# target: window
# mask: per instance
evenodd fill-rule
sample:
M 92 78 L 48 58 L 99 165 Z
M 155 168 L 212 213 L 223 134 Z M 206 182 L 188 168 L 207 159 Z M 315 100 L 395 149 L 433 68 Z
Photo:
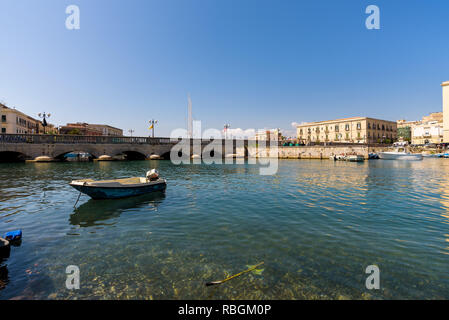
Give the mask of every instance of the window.
M 336 125 L 335 127 L 335 131 L 338 132 L 339 132 L 339 125 Z
M 346 133 L 346 140 L 349 140 L 349 133 Z
M 361 124 L 359 121 L 357 124 L 357 129 L 360 130 L 361 130 Z
M 382 125 L 382 130 L 385 131 L 385 127 L 386 126 Z
M 6 128 L 1 128 L 1 133 L 6 133 Z
M 316 132 L 320 132 L 320 128 L 318 127 L 316 127 Z
M 371 129 L 371 125 L 368 121 L 367 125 L 368 129 Z
M 303 130 L 301 128 L 300 130 L 300 134 L 302 135 L 303 134 Z
M 345 130 L 348 131 L 350 130 L 350 128 L 349 124 L 346 124 L 345 126 Z
M 6 122 L 6 115 L 2 115 L 1 117 L 1 121 L 4 122 Z

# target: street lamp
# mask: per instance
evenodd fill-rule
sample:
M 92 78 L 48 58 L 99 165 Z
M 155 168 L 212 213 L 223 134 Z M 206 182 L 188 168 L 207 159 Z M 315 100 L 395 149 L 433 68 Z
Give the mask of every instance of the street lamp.
M 42 125 L 44 128 L 44 135 L 46 132 L 45 127 L 48 125 L 46 119 L 47 117 L 48 119 L 51 115 L 52 114 L 47 114 L 44 112 L 43 114 L 39 113 L 38 116 L 43 119 L 42 121 Z M 39 132 L 38 133 L 39 135 Z
M 227 139 L 227 130 L 232 126 L 230 124 L 226 124 L 224 125 L 225 139 Z
M 152 130 L 152 136 L 154 139 L 154 127 L 156 123 L 157 125 L 158 121 L 153 119 L 149 121 L 150 125 L 149 129 Z
M 130 133 L 131 137 L 132 137 L 134 132 L 136 131 L 131 129 L 127 131 Z

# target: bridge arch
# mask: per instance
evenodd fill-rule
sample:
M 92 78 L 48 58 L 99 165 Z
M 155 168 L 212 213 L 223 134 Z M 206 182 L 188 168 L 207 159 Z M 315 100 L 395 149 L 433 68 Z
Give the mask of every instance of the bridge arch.
M 120 154 L 124 154 L 126 158 L 126 160 L 144 160 L 148 157 L 145 154 L 139 151 L 131 150 L 126 150 L 128 151 L 124 151 L 120 152 Z
M 0 163 L 3 162 L 23 162 L 26 160 L 32 158 L 23 153 L 15 151 L 0 151 Z
M 54 159 L 63 160 L 64 160 L 65 156 L 70 153 L 87 153 L 90 155 L 89 159 L 94 159 L 98 158 L 98 156 L 90 151 L 89 150 L 79 149 L 78 150 L 74 149 L 68 149 L 70 150 L 62 151 L 64 152 L 59 151 L 55 153 Z

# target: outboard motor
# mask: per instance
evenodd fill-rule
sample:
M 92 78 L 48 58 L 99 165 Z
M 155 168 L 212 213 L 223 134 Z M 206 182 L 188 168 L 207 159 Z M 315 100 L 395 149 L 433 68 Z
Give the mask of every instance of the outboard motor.
M 154 181 L 158 179 L 159 178 L 159 174 L 157 170 L 153 169 L 149 171 L 146 174 L 146 178 L 150 181 Z

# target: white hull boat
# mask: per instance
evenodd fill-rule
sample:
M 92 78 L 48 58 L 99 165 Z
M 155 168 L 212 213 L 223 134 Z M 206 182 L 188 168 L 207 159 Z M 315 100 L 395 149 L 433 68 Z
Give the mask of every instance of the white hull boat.
M 422 160 L 424 155 L 420 154 L 415 154 L 403 152 L 379 152 L 378 154 L 380 159 L 389 160 L 404 160 L 411 161 Z

